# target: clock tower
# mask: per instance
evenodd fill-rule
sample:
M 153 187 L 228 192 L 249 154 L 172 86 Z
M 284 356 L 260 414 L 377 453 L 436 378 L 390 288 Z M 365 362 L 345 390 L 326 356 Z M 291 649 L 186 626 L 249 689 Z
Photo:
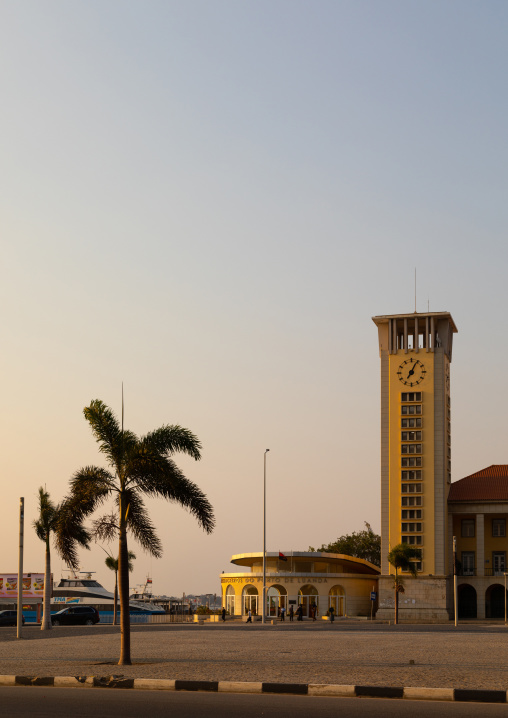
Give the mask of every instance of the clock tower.
M 399 614 L 401 618 L 448 619 L 447 578 L 452 568 L 446 564 L 451 538 L 447 536 L 447 501 L 451 478 L 451 423 L 450 370 L 453 336 L 458 330 L 449 312 L 429 312 L 372 317 L 378 329 L 381 364 L 381 577 L 379 584 L 379 618 L 391 618 L 393 614 L 393 567 L 388 564 L 387 554 L 396 544 L 405 543 L 421 549 L 421 560 L 417 562 L 418 578 L 413 580 L 408 573 L 404 581 L 405 592 L 399 597 Z

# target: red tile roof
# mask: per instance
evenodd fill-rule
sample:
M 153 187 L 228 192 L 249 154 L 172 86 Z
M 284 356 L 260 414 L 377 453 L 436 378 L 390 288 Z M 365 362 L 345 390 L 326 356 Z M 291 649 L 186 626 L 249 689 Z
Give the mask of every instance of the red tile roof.
M 451 484 L 448 500 L 450 502 L 477 501 L 508 501 L 508 465 L 492 465 Z

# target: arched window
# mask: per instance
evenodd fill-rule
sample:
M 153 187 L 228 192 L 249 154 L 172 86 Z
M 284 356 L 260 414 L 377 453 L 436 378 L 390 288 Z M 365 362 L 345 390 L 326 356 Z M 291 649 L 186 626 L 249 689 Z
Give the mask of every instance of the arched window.
M 333 607 L 335 616 L 342 616 L 346 615 L 346 596 L 344 588 L 340 585 L 335 585 L 329 590 L 328 608 Z
M 463 584 L 458 587 L 458 618 L 477 618 L 477 596 L 475 588 L 468 584 Z
M 248 583 L 244 588 L 242 592 L 242 611 L 244 615 L 249 613 L 247 612 L 251 610 L 252 615 L 257 615 L 258 603 L 258 591 L 256 587 Z
M 232 585 L 228 585 L 225 594 L 225 606 L 226 610 L 230 615 L 234 615 L 235 611 L 235 593 L 234 589 Z
M 267 590 L 267 616 L 278 616 L 280 613 L 280 608 L 284 607 L 287 610 L 287 592 L 284 586 L 280 585 L 272 585 Z
M 495 584 L 487 588 L 485 596 L 486 610 L 486 618 L 494 618 L 492 619 L 504 618 L 505 612 L 505 590 L 503 585 Z
M 298 595 L 298 603 L 302 606 L 303 616 L 311 617 L 313 611 L 317 609 L 319 597 L 319 593 L 315 586 L 307 584 L 300 588 Z

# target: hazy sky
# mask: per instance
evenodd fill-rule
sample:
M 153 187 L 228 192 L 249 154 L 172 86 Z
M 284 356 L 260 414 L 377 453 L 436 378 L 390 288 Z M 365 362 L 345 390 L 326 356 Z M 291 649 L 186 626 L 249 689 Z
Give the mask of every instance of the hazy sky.
M 125 383 L 126 427 L 141 434 L 168 422 L 191 428 L 203 442 L 203 461 L 176 460 L 208 496 L 216 511 L 217 529 L 209 538 L 179 505 L 149 502 L 164 547 L 164 557 L 156 562 L 131 543 L 138 555 L 131 586 L 152 574 L 154 592 L 219 592 L 219 572 L 231 570 L 231 554 L 262 550 L 263 452 L 268 447 L 268 550 L 304 550 L 363 527 L 365 519 L 379 531 L 379 357 L 373 315 L 414 311 L 414 268 L 417 267 L 417 310 L 450 311 L 457 324 L 452 369 L 453 481 L 493 463 L 507 463 L 506 426 L 508 151 L 507 49 L 508 5 L 504 0 L 349 0 L 32 0 L 0 0 L 0 154 L 2 349 L 0 571 L 17 570 L 18 497 L 26 501 L 25 570 L 44 570 L 43 545 L 31 530 L 39 485 L 60 501 L 76 468 L 102 461 L 81 409 L 96 397 L 120 412 L 122 379 Z M 101 548 L 82 553 L 82 567 L 113 588 Z M 55 579 L 64 566 L 55 555 Z

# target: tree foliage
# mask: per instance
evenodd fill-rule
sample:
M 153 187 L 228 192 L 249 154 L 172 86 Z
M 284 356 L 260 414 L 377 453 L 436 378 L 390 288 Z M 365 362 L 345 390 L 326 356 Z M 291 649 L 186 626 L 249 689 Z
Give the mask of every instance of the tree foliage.
M 185 453 L 196 460 L 200 459 L 200 442 L 190 430 L 176 425 L 165 425 L 141 437 L 124 428 L 111 409 L 99 400 L 95 400 L 83 411 L 109 468 L 86 466 L 78 470 L 71 479 L 71 492 L 68 500 L 66 519 L 81 522 L 112 497 L 116 505 L 115 518 L 108 514 L 96 523 L 96 535 L 107 537 L 117 536 L 119 541 L 118 572 L 121 616 L 121 646 L 120 665 L 130 664 L 130 633 L 128 555 L 127 538 L 128 534 L 135 538 L 142 548 L 155 557 L 162 556 L 162 547 L 144 502 L 144 498 L 159 498 L 178 503 L 189 511 L 207 533 L 212 533 L 215 522 L 212 506 L 201 490 L 185 477 L 172 459 L 174 453 Z M 58 532 L 57 539 L 59 550 L 69 565 L 73 567 L 77 565 L 76 542 L 64 532 Z
M 70 521 L 66 501 L 56 505 L 51 499 L 45 488 L 40 487 L 38 492 L 39 512 L 38 518 L 33 521 L 33 527 L 37 536 L 45 545 L 45 570 L 43 604 L 43 615 L 41 623 L 41 630 L 47 630 L 52 629 L 50 604 L 51 598 L 51 538 L 52 534 L 58 549 L 58 535 L 67 542 L 87 548 L 91 537 L 80 521 Z
M 421 550 L 404 542 L 393 547 L 390 551 L 387 557 L 389 563 L 395 568 L 394 585 L 394 609 L 395 607 L 394 623 L 398 625 L 398 605 L 399 593 L 405 593 L 403 579 L 399 577 L 398 572 L 400 570 L 408 572 L 415 578 L 417 577 L 417 566 L 415 561 L 421 558 Z
M 326 545 L 324 543 L 317 551 L 343 554 L 366 560 L 377 566 L 381 565 L 381 537 L 373 531 L 369 523 L 365 521 L 365 528 L 361 531 L 341 536 L 335 541 Z M 314 552 L 316 549 L 309 547 L 309 551 Z

